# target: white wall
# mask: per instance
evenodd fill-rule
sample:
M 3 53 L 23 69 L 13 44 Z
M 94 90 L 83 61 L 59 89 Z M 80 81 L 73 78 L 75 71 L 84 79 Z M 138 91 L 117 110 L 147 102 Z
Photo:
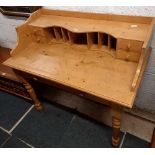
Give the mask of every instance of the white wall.
M 135 103 L 136 106 L 143 109 L 153 113 L 155 113 L 155 30 L 154 32 L 153 38 L 151 44 L 151 45 L 153 49 L 149 62 L 145 71 L 145 73 L 141 84 L 138 93 Z M 144 7 L 128 7 L 130 6 L 122 7 L 116 7 L 108 6 L 110 7 L 103 6 L 97 7 L 80 6 L 61 7 L 51 6 L 49 7 L 44 7 L 47 8 L 54 9 L 69 10 L 76 11 L 91 12 L 106 13 L 121 14 L 130 15 L 149 16 L 155 16 L 155 8 L 154 6 L 148 7 L 142 6 Z M 15 46 L 16 40 L 16 36 L 15 27 L 20 24 L 24 22 L 24 18 L 10 17 L 4 16 L 0 13 L 0 45 L 6 47 L 12 48 Z
M 0 46 L 11 48 L 13 48 L 16 44 L 17 37 L 16 34 L 16 29 L 15 31 L 16 26 L 22 24 L 25 20 L 25 18 L 20 18 L 22 17 L 17 18 L 12 16 L 13 17 L 9 16 L 5 16 L 0 13 Z

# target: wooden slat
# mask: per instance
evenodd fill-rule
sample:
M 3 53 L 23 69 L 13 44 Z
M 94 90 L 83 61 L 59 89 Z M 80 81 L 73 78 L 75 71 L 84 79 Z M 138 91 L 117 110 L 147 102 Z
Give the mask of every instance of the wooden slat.
M 101 48 L 102 44 L 102 34 L 98 32 L 98 48 Z
M 108 35 L 108 48 L 110 51 L 111 47 L 111 37 L 112 36 Z
M 135 88 L 140 74 L 142 68 L 144 57 L 144 51 L 142 51 L 141 54 L 138 65 L 136 71 L 133 82 L 132 83 L 131 91 L 134 91 Z
M 51 35 L 52 39 L 56 38 L 53 27 L 52 27 L 48 30 L 51 30 L 49 32 Z
M 139 60 L 139 61 L 136 71 L 133 81 L 131 87 L 131 91 L 134 91 L 138 86 L 142 77 L 142 75 L 144 71 L 146 63 L 150 55 L 152 49 L 150 48 L 148 49 L 146 54 L 145 55 L 143 49 Z
M 54 33 L 56 37 L 57 40 L 60 40 L 61 39 L 61 35 L 58 29 L 59 28 L 54 27 L 53 30 L 54 28 Z
M 147 48 L 147 46 L 148 46 L 150 41 L 152 37 L 151 38 L 153 30 L 153 29 L 155 22 L 155 18 L 154 18 L 151 23 L 150 27 L 145 40 L 142 48 L 145 49 L 143 48 Z
M 66 41 L 64 42 L 68 41 L 68 31 L 66 34 L 65 30 L 66 31 L 68 30 L 66 30 L 62 28 L 61 27 L 62 38 L 63 36 L 63 41 Z
M 139 23 L 148 24 L 152 21 L 152 17 L 137 16 L 121 15 L 108 14 L 96 13 L 88 13 L 84 12 L 68 11 L 55 10 L 47 9 L 41 9 L 42 13 L 45 15 L 49 15 L 53 14 L 51 15 L 63 16 L 67 16 L 81 18 L 85 18 L 101 20 L 110 20 L 115 21 L 128 22 L 132 22 Z
M 73 43 L 73 34 L 69 31 L 68 30 L 68 35 L 70 44 L 72 45 Z
M 92 40 L 91 34 L 89 33 L 87 33 L 87 39 L 88 49 L 90 49 L 93 43 Z

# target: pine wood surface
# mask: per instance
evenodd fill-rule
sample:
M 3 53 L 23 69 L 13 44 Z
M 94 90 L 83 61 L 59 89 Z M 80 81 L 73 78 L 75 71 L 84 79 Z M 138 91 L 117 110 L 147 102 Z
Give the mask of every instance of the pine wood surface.
M 33 26 L 42 27 L 49 27 L 57 25 L 58 26 L 63 27 L 73 32 L 106 32 L 116 37 L 117 38 L 131 39 L 133 40 L 144 41 L 147 33 L 149 29 L 149 25 L 147 24 L 135 23 L 131 23 L 116 21 L 97 20 L 91 19 L 86 19 L 71 17 L 67 17 L 51 15 L 43 15 L 41 16 L 35 20 L 29 23 L 29 25 Z M 77 24 L 77 19 L 79 23 L 83 23 L 81 24 Z M 133 25 L 137 25 L 137 27 L 132 27 Z
M 136 92 L 138 87 L 145 67 L 144 62 L 148 60 L 146 56 L 152 50 L 144 49 L 149 46 L 149 41 L 151 37 L 154 21 L 154 19 L 150 17 L 138 17 L 102 14 L 80 13 L 61 11 L 51 11 L 46 9 L 42 9 L 32 14 L 26 23 L 17 28 L 18 40 L 16 48 L 12 50 L 11 55 L 12 57 L 7 60 L 4 64 L 18 70 L 38 76 L 48 80 L 62 84 L 76 89 L 86 93 L 91 94 L 126 107 L 132 108 Z
M 67 43 L 60 46 L 56 44 L 50 45 L 45 45 L 43 44 L 39 46 L 35 43 L 30 44 L 25 50 L 21 52 L 16 56 L 15 55 L 5 62 L 9 66 L 22 71 L 29 72 L 33 74 L 59 83 L 63 83 L 65 85 L 69 85 L 80 90 L 85 91 L 92 94 L 96 94 L 96 95 L 109 100 L 114 101 L 128 107 L 132 107 L 132 101 L 135 93 L 130 91 L 132 80 L 136 71 L 137 63 L 133 62 L 125 61 L 113 58 L 112 56 L 104 52 L 100 51 L 90 51 L 86 48 L 82 48 L 78 47 L 72 49 Z

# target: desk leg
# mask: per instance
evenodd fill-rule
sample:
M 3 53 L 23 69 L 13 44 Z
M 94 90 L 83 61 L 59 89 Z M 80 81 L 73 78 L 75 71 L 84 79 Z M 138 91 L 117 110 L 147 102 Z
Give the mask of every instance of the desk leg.
M 30 96 L 34 102 L 34 105 L 36 110 L 40 111 L 44 108 L 43 107 L 36 95 L 36 94 L 30 83 L 24 78 L 20 76 L 18 76 L 21 80 L 25 87 Z
M 155 128 L 154 128 L 151 141 L 150 147 L 153 148 L 155 148 Z
M 112 146 L 117 147 L 119 146 L 120 142 L 120 134 L 121 120 L 123 109 L 122 107 L 114 105 L 113 104 L 111 108 L 112 116 Z

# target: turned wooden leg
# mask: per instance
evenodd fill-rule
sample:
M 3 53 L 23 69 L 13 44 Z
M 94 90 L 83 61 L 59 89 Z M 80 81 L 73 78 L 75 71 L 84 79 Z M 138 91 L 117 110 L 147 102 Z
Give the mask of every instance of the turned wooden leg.
M 155 148 L 155 128 L 154 128 L 151 141 L 150 146 L 151 148 Z
M 117 106 L 113 106 L 111 107 L 112 113 L 112 146 L 117 147 L 119 146 L 120 142 L 120 134 L 121 120 L 123 109 L 122 107 Z
M 24 78 L 20 76 L 17 76 L 20 78 L 24 85 L 27 91 L 32 99 L 34 103 L 34 105 L 36 109 L 36 110 L 41 111 L 43 108 L 42 104 L 41 104 L 36 95 L 34 90 L 29 82 Z
M 121 122 L 120 119 L 116 118 L 117 117 L 112 117 L 112 131 L 113 129 L 112 134 L 112 144 L 114 147 L 118 147 L 120 142 L 120 126 Z

